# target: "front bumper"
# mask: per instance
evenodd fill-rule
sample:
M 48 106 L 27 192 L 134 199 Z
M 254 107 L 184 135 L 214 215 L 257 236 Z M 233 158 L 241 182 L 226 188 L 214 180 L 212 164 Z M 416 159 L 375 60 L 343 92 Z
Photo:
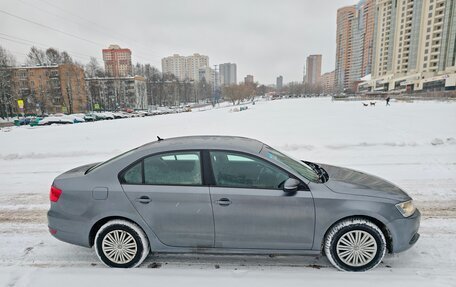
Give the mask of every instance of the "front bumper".
M 420 236 L 418 232 L 420 224 L 421 214 L 418 209 L 417 209 L 413 215 L 407 218 L 401 218 L 390 222 L 387 225 L 392 241 L 391 249 L 392 253 L 396 253 L 404 251 L 412 247 L 416 243 Z

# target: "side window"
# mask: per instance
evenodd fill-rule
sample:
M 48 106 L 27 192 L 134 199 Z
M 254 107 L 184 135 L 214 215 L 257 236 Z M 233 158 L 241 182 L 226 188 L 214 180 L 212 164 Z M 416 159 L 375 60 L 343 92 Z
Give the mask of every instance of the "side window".
M 200 152 L 188 152 L 175 152 L 151 156 L 144 159 L 144 183 L 152 185 L 156 184 L 157 185 L 202 185 L 202 176 L 200 158 Z
M 142 161 L 141 161 L 128 169 L 124 174 L 123 177 L 123 183 L 128 184 L 142 184 L 143 180 L 142 175 Z
M 232 187 L 254 188 L 273 189 L 280 189 L 285 180 L 288 179 L 288 174 L 280 169 L 264 160 L 255 157 L 233 152 L 213 151 L 210 155 L 215 181 L 217 186 Z

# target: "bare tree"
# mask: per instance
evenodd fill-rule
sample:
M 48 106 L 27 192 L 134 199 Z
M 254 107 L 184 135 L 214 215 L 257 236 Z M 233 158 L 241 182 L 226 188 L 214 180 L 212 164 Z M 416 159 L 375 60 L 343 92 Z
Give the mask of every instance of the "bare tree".
M 14 56 L 6 50 L 0 46 L 0 117 L 5 118 L 12 116 L 13 108 L 14 104 L 13 101 L 12 74 L 12 70 L 8 67 L 14 66 L 16 63 Z
M 48 48 L 45 53 L 47 62 L 47 64 L 51 65 L 60 64 L 62 61 L 62 57 L 57 49 L 50 47 L 52 48 Z
M 95 57 L 91 57 L 89 62 L 85 67 L 85 71 L 86 77 L 92 78 L 95 77 L 104 77 L 105 75 L 105 74 L 102 68 Z
M 64 64 L 72 64 L 74 63 L 72 58 L 66 51 L 62 51 L 64 52 L 61 52 L 61 59 L 62 57 L 61 63 Z
M 34 46 L 32 46 L 28 54 L 27 55 L 27 59 L 26 61 L 27 65 L 32 66 L 38 65 L 42 66 L 47 64 L 47 59 L 45 51 L 42 50 Z
M 233 105 L 239 104 L 246 96 L 246 88 L 244 84 L 238 85 L 233 85 L 223 86 L 222 93 L 223 97 L 229 100 L 233 103 Z

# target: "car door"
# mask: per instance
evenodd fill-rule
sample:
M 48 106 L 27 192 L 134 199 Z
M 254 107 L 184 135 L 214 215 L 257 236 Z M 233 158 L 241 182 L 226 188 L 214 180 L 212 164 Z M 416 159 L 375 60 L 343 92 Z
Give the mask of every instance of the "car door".
M 241 153 L 228 151 L 210 151 L 209 155 L 215 184 L 209 188 L 213 204 L 215 231 L 215 247 L 222 248 L 247 249 L 311 249 L 313 243 L 315 215 L 313 199 L 310 191 L 301 190 L 292 195 L 286 194 L 281 188 L 281 184 L 289 178 L 289 174 L 271 163 L 258 157 Z
M 169 246 L 203 248 L 213 247 L 214 239 L 214 230 L 212 209 L 208 187 L 203 185 L 201 159 L 200 151 L 177 151 L 154 155 L 147 157 L 133 165 L 121 175 L 122 186 L 133 205 L 162 243 Z

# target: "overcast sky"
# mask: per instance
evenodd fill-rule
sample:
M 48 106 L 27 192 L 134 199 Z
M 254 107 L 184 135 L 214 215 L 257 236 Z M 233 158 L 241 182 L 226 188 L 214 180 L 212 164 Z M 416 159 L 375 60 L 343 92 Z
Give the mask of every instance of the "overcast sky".
M 276 0 L 272 1 L 260 0 L 174 0 L 148 1 L 130 0 L 126 1 L 110 0 L 0 0 L 0 45 L 10 50 L 21 63 L 33 42 L 41 49 L 50 46 L 69 51 L 74 58 L 83 63 L 88 62 L 90 56 L 98 57 L 101 65 L 101 49 L 115 43 L 131 49 L 134 62 L 149 63 L 161 69 L 161 58 L 176 53 L 183 55 L 197 53 L 208 55 L 211 65 L 229 62 L 237 64 L 239 82 L 247 74 L 255 75 L 255 80 L 265 84 L 273 84 L 278 75 L 283 75 L 284 82 L 301 81 L 303 76 L 303 67 L 306 57 L 310 54 L 323 54 L 322 72 L 333 71 L 335 62 L 336 10 L 343 6 L 355 4 L 355 0 Z M 44 25 L 71 35 L 66 35 L 40 25 Z M 35 23 L 25 21 L 16 17 L 24 18 Z M 5 11 L 18 17 L 6 15 Z

